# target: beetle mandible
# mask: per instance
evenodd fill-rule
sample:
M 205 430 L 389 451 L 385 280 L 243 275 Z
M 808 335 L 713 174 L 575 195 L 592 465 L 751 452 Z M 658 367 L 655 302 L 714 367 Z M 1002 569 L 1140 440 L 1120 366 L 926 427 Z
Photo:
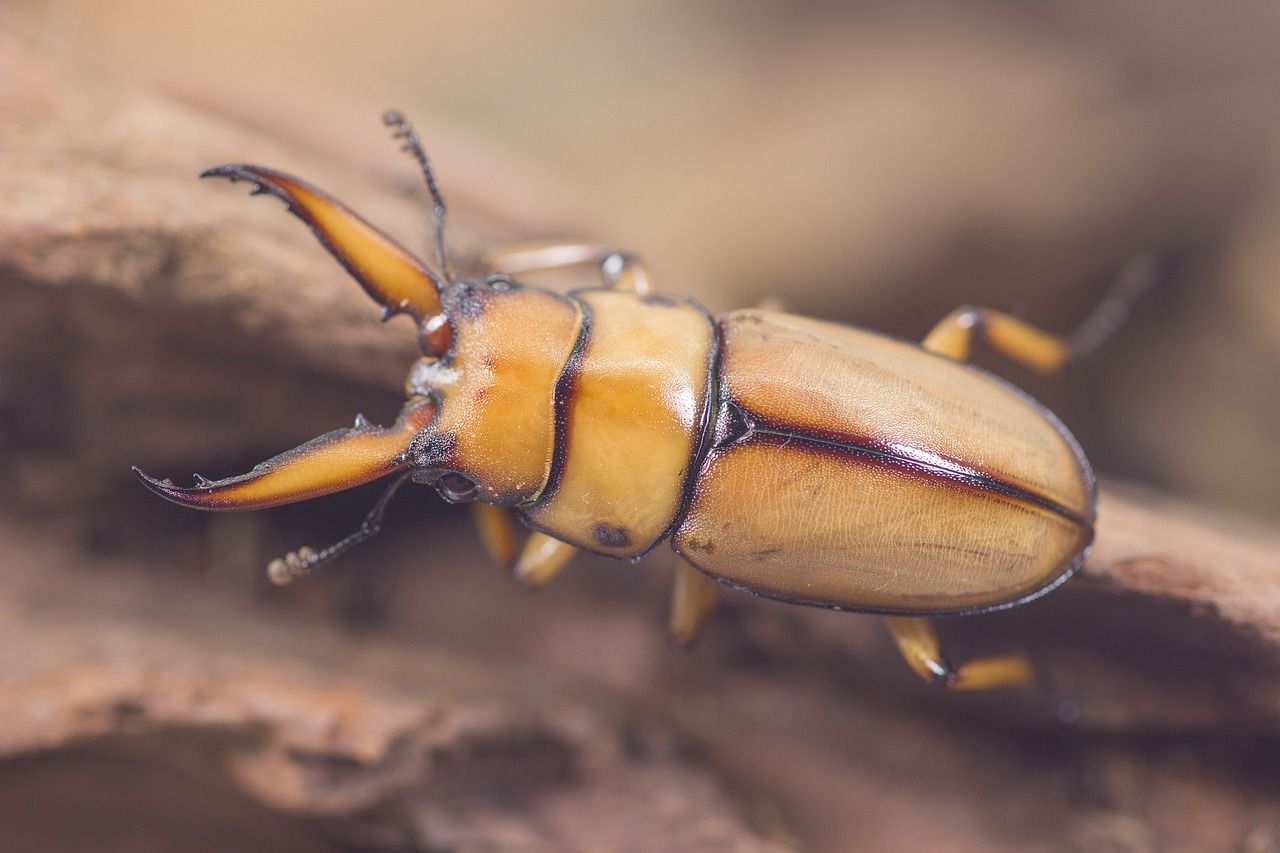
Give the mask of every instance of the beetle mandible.
M 782 601 L 883 614 L 902 655 L 919 676 L 950 688 L 981 689 L 1028 683 L 1034 674 L 1022 654 L 982 658 L 954 667 L 945 659 L 929 616 L 979 613 L 1025 603 L 1060 585 L 1081 564 L 1094 538 L 1095 478 L 1076 440 L 1053 414 L 1011 385 L 966 363 L 974 338 L 1038 372 L 1050 372 L 1091 350 L 1118 326 L 1149 274 L 1121 275 L 1113 292 L 1070 337 L 1054 336 L 1000 311 L 962 306 L 942 320 L 918 346 L 849 327 L 767 310 L 741 310 L 716 318 L 690 299 L 653 293 L 646 270 L 634 256 L 601 246 L 542 244 L 491 252 L 482 280 L 454 276 L 445 253 L 445 205 L 423 149 L 408 121 L 392 110 L 383 118 L 419 164 L 433 202 L 435 268 L 430 267 L 328 194 L 290 175 L 258 166 L 226 164 L 202 175 L 251 181 L 255 190 L 280 197 L 390 317 L 407 313 L 417 325 L 422 353 L 405 382 L 408 401 L 392 426 L 381 429 L 358 417 L 353 427 L 328 433 L 236 477 L 183 487 L 133 471 L 151 490 L 183 506 L 211 510 L 259 509 L 312 498 L 396 475 L 356 533 L 323 550 L 303 548 L 268 566 L 273 581 L 286 583 L 377 533 L 387 504 L 406 480 L 433 485 L 450 502 L 474 501 L 475 519 L 487 549 L 522 581 L 537 586 L 553 578 L 578 549 L 634 561 L 667 539 L 679 556 L 669 625 L 675 639 L 688 644 L 710 616 L 719 582 Z M 517 283 L 513 275 L 584 265 L 599 267 L 605 287 L 562 294 Z M 516 517 L 534 530 L 520 548 Z

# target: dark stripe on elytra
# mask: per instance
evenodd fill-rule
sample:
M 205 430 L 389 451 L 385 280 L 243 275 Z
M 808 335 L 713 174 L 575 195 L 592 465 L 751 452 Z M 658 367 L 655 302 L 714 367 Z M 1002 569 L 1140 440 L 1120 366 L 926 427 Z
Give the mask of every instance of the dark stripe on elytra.
M 853 436 L 829 437 L 799 432 L 753 418 L 755 425 L 752 441 L 777 446 L 797 443 L 822 452 L 837 452 L 857 457 L 870 464 L 883 466 L 916 478 L 945 483 L 983 493 L 999 495 L 1052 512 L 1086 529 L 1092 529 L 1092 522 L 1077 512 L 1051 499 L 984 472 L 967 471 L 957 463 L 955 468 L 926 463 L 900 455 L 870 439 Z
M 577 337 L 567 360 L 555 384 L 553 394 L 554 432 L 553 453 L 549 475 L 545 486 L 536 498 L 525 509 L 538 506 L 551 499 L 557 491 L 568 454 L 572 404 L 579 388 L 582 367 L 590 338 L 592 317 L 590 308 L 584 301 L 571 297 L 566 297 L 578 305 L 582 318 Z
M 896 344 L 904 345 L 947 365 L 960 368 L 999 386 L 1021 400 L 1052 425 L 1073 455 L 1081 472 L 1089 503 L 1089 514 L 1085 516 L 1076 515 L 1085 519 L 1085 524 L 1092 526 L 1096 517 L 1097 493 L 1096 476 L 1078 441 L 1057 415 L 1023 389 L 1001 376 L 967 361 L 959 361 L 949 356 L 925 348 L 917 341 L 906 340 L 877 330 L 860 327 L 848 327 L 858 332 Z M 738 322 L 749 321 L 756 323 L 763 322 L 757 317 L 749 315 L 737 318 Z M 846 437 L 838 435 L 822 436 L 819 432 L 820 437 L 839 442 Z M 957 465 L 969 468 L 975 467 L 952 459 Z M 996 479 L 990 472 L 980 472 Z M 731 396 L 726 388 L 726 398 Z M 875 442 L 868 442 L 869 446 L 874 446 Z
M 645 550 L 646 554 L 673 534 L 683 521 L 693 501 L 703 462 L 712 448 L 712 438 L 717 417 L 717 404 L 719 400 L 719 380 L 722 350 L 722 339 L 719 324 L 706 308 L 692 299 L 683 300 L 704 315 L 708 321 L 711 331 L 702 409 L 694 429 L 695 440 L 685 473 L 680 500 L 671 522 L 659 537 Z

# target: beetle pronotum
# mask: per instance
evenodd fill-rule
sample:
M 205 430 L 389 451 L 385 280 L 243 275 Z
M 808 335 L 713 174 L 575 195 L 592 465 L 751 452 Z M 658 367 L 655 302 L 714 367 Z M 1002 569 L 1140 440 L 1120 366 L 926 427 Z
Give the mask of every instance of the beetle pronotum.
M 945 317 L 918 346 L 860 330 L 767 310 L 743 310 L 715 318 L 690 299 L 653 293 L 644 267 L 631 255 L 595 245 L 534 245 L 493 252 L 483 279 L 458 278 L 449 270 L 444 243 L 445 205 L 416 134 L 397 112 L 384 118 L 418 161 L 434 204 L 434 270 L 326 193 L 282 172 L 249 165 L 223 165 L 204 174 L 242 180 L 284 200 L 382 308 L 384 319 L 404 312 L 416 322 L 423 354 L 405 381 L 408 401 L 392 427 L 374 427 L 363 419 L 273 458 L 241 476 L 184 487 L 134 471 L 151 490 L 183 506 L 212 510 L 259 509 L 312 498 L 395 475 L 358 531 L 323 550 L 300 549 L 268 567 L 273 580 L 284 584 L 378 532 L 385 506 L 407 479 L 433 484 L 448 502 L 475 501 L 475 519 L 488 550 L 526 584 L 547 583 L 578 549 L 634 561 L 668 538 L 679 556 L 669 629 L 684 644 L 694 639 L 714 608 L 716 585 L 708 579 L 783 601 L 884 614 L 903 657 L 922 678 L 954 688 L 977 689 L 1027 683 L 1033 671 L 1020 654 L 983 658 L 952 668 L 927 617 L 995 610 L 1029 601 L 1062 583 L 1084 559 L 1093 538 L 1096 484 L 1078 444 L 1056 417 L 1013 386 L 965 363 L 975 336 L 1011 359 L 1047 373 L 1091 349 L 1116 327 L 1150 276 L 1146 269 L 1120 278 L 1116 289 L 1070 338 L 1054 336 L 998 311 L 964 307 Z M 512 275 L 583 265 L 598 266 L 606 286 L 562 294 L 517 283 Z M 534 529 L 520 548 L 515 517 Z

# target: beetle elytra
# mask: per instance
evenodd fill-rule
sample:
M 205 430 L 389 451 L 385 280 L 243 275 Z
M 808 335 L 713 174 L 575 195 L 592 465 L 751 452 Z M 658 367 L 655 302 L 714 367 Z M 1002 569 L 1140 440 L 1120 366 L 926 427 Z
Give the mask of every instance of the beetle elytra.
M 444 246 L 445 206 L 421 146 L 404 118 L 389 112 L 385 120 L 418 160 L 434 203 L 435 267 L 430 267 L 330 196 L 297 178 L 263 167 L 229 164 L 204 174 L 253 182 L 256 191 L 281 197 L 389 316 L 407 313 L 417 325 L 423 354 L 405 381 L 408 400 L 393 426 L 377 427 L 362 419 L 263 463 L 246 475 L 184 487 L 134 471 L 150 489 L 183 506 L 212 510 L 252 510 L 317 497 L 386 477 L 395 477 L 357 532 L 323 550 L 300 549 L 268 567 L 274 581 L 287 582 L 377 533 L 386 505 L 406 480 L 434 485 L 449 502 L 474 501 L 476 523 L 488 550 L 524 583 L 548 582 L 578 549 L 633 560 L 668 540 L 679 556 L 669 628 L 679 641 L 690 642 L 711 615 L 718 582 L 784 601 L 883 614 L 904 658 L 925 679 L 961 690 L 1025 684 L 1033 673 L 1021 655 L 984 658 L 953 668 L 943 655 L 929 617 L 994 610 L 1028 601 L 1059 585 L 1083 561 L 1093 538 L 1096 484 L 1078 444 L 1057 418 L 1013 386 L 966 363 L 975 336 L 1014 360 L 1046 373 L 1090 349 L 1115 328 L 1149 275 L 1121 276 L 1121 287 L 1070 337 L 1053 336 L 999 311 L 962 307 L 941 321 L 920 345 L 775 311 L 745 309 L 716 318 L 689 299 L 653 293 L 645 268 L 631 255 L 598 246 L 541 244 L 495 251 L 484 279 L 457 277 L 450 270 Z M 606 286 L 563 294 L 520 284 L 514 275 L 584 265 L 599 267 Z M 534 530 L 520 546 L 517 517 Z

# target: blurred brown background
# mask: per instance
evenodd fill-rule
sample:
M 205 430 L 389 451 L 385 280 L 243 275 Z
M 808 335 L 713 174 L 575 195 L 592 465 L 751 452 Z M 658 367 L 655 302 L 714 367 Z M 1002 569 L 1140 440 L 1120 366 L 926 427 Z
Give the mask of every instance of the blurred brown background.
M 1261 655 L 1165 612 L 1163 633 L 1129 628 L 1128 601 L 1063 591 L 1062 600 L 954 628 L 962 649 L 1091 643 L 1072 689 L 1046 703 L 931 693 L 911 680 L 873 620 L 730 597 L 705 643 L 688 657 L 666 647 L 662 635 L 668 565 L 661 555 L 637 570 L 582 558 L 554 589 L 523 596 L 486 565 L 463 521 L 429 493 L 394 509 L 386 533 L 331 572 L 286 591 L 266 590 L 264 560 L 305 541 L 320 545 L 352 527 L 372 498 L 364 493 L 253 516 L 192 515 L 161 504 L 126 478 L 128 463 L 181 477 L 193 466 L 214 477 L 245 469 L 268 455 L 344 423 L 358 408 L 377 421 L 395 412 L 406 330 L 378 327 L 367 306 L 333 372 L 257 319 L 216 302 L 223 277 L 210 261 L 192 301 L 159 304 L 147 287 L 114 301 L 76 288 L 33 288 L 59 254 L 24 254 L 43 214 L 33 199 L 62 212 L 61 246 L 110 231 L 111 217 L 146 217 L 148 199 L 90 205 L 74 192 L 115 200 L 112 172 L 182 181 L 221 161 L 260 161 L 315 178 L 341 197 L 399 194 L 369 215 L 415 245 L 426 246 L 410 164 L 393 149 L 377 117 L 396 105 L 416 121 L 450 203 L 456 249 L 541 237 L 597 238 L 641 253 L 664 290 L 693 294 L 717 311 L 777 298 L 790 310 L 919 338 L 949 309 L 967 302 L 1010 310 L 1050 329 L 1068 331 L 1131 255 L 1150 252 L 1161 261 L 1160 284 L 1094 358 L 1053 381 L 981 356 L 979 361 L 1028 388 L 1074 430 L 1104 478 L 1134 480 L 1259 528 L 1280 519 L 1280 4 L 1196 3 L 241 3 L 10 1 L 0 10 L 0 154 L 16 176 L 0 182 L 0 288 L 11 319 L 0 345 L 12 619 L 50 627 L 77 652 L 100 645 L 68 624 L 99 606 L 115 614 L 110 633 L 137 623 L 168 631 L 179 649 L 228 642 L 247 660 L 266 644 L 287 669 L 307 660 L 305 681 L 455 698 L 432 665 L 470 672 L 485 703 L 504 690 L 548 714 L 539 696 L 568 696 L 610 721 L 661 731 L 655 762 L 671 772 L 705 773 L 709 815 L 724 817 L 709 834 L 690 837 L 674 817 L 650 849 L 762 845 L 813 849 L 1280 849 L 1278 715 L 1242 715 L 1206 670 L 1213 655 Z M 235 772 L 209 795 L 205 754 L 260 718 L 197 721 L 147 710 L 142 733 L 51 737 L 71 745 L 42 759 L 37 750 L 0 767 L 0 848 L 5 830 L 34 850 L 65 836 L 70 815 L 93 846 L 172 850 L 218 825 L 237 846 L 349 849 L 640 848 L 581 828 L 622 807 L 509 803 L 493 793 L 567 784 L 555 769 L 494 782 L 485 760 L 456 797 L 417 782 L 354 798 L 348 811 L 278 794 L 271 768 Z M 220 228 L 266 203 L 190 180 L 146 234 L 216 211 Z M 1090 661 L 1122 658 L 1146 691 L 1141 709 L 1120 693 L 1090 692 Z M 321 297 L 356 290 L 319 251 L 298 275 Z M 96 85 L 208 117 L 209 135 L 120 95 L 96 97 Z M 511 754 L 515 767 L 556 765 L 522 740 Z M 50 174 L 72 163 L 87 169 L 63 199 Z M 132 689 L 145 692 L 172 664 L 161 652 Z M 614 791 L 618 801 L 656 802 L 641 781 Z M 192 691 L 236 678 L 196 667 Z M 302 247 L 301 229 L 280 215 L 279 234 Z M 385 822 L 403 829 L 390 841 L 374 830 Z M 123 265 L 103 268 L 102 281 L 121 280 Z
M 596 4 L 99 3 L 17 1 L 5 19 L 37 51 L 67 54 L 325 154 L 384 171 L 400 167 L 376 123 L 383 106 L 396 105 L 418 120 L 458 214 L 496 211 L 550 234 L 599 237 L 641 251 L 669 291 L 693 293 L 720 311 L 775 296 L 796 312 L 835 317 L 918 338 L 949 308 L 967 301 L 1015 310 L 1052 328 L 1070 329 L 1129 254 L 1148 250 L 1170 259 L 1167 289 L 1141 307 L 1138 321 L 1098 362 L 1038 393 L 1061 405 L 1104 469 L 1241 506 L 1280 512 L 1280 455 L 1272 451 L 1280 397 L 1257 378 L 1273 375 L 1280 330 L 1273 278 L 1280 164 L 1277 139 L 1280 12 L 1272 2 L 1242 2 L 1214 12 L 1197 2 L 1134 4 L 697 4 L 653 3 L 627 9 Z M 1176 318 L 1179 335 L 1159 328 Z

